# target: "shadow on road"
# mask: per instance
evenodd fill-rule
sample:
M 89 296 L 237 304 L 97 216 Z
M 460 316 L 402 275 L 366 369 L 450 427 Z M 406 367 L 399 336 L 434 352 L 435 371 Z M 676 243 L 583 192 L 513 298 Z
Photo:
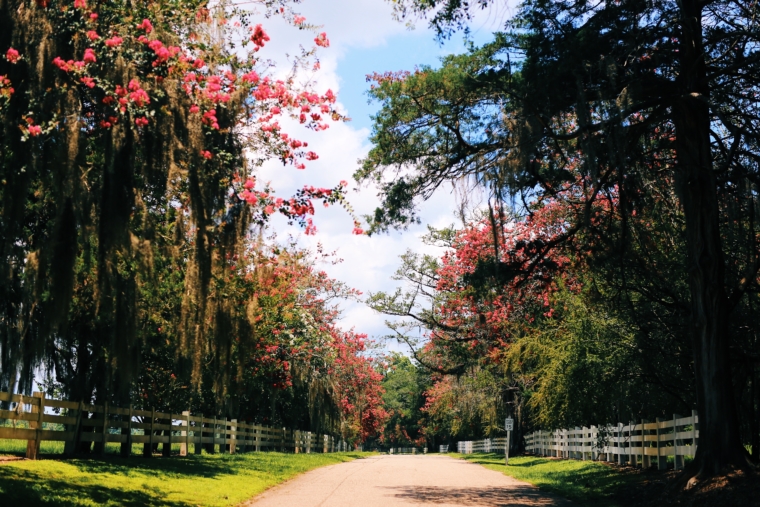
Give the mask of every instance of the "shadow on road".
M 453 504 L 465 506 L 490 507 L 499 507 L 503 506 L 516 507 L 566 507 L 571 505 L 567 500 L 547 498 L 546 494 L 530 487 L 514 487 L 510 488 L 496 487 L 468 488 L 429 487 L 421 486 L 402 486 L 404 487 L 384 488 L 393 491 L 392 496 L 399 499 L 409 500 L 421 504 Z

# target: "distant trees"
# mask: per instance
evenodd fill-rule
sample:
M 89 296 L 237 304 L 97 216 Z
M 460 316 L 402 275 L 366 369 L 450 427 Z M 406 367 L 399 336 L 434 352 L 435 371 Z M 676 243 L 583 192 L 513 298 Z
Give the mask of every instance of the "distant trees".
M 700 444 L 693 471 L 696 477 L 711 475 L 728 465 L 746 465 L 737 401 L 752 399 L 745 406 L 746 441 L 757 442 L 757 397 L 734 379 L 757 381 L 756 326 L 745 326 L 756 305 L 760 259 L 757 240 L 758 82 L 760 33 L 754 23 L 755 5 L 743 2 L 715 1 L 591 3 L 537 0 L 524 3 L 504 34 L 497 34 L 493 42 L 463 55 L 444 58 L 441 68 L 376 76 L 372 95 L 383 103 L 373 134 L 374 147 L 356 175 L 357 181 L 379 181 L 383 204 L 372 218 L 375 231 L 416 221 L 415 205 L 445 182 L 463 179 L 489 189 L 491 204 L 485 219 L 493 230 L 492 255 L 461 280 L 475 289 L 474 302 L 514 296 L 543 283 L 548 290 L 563 274 L 604 295 L 652 347 L 675 352 L 681 367 L 693 353 L 694 397 L 700 416 Z M 411 0 L 397 4 L 401 15 L 435 11 L 432 23 L 444 34 L 466 22 L 471 3 L 454 1 L 422 2 Z M 500 246 L 501 239 L 553 206 L 561 210 L 554 228 Z M 468 315 L 489 324 L 488 313 Z M 512 203 L 516 218 L 506 216 L 506 203 Z M 681 337 L 690 337 L 687 352 Z M 674 386 L 684 385 L 681 373 Z

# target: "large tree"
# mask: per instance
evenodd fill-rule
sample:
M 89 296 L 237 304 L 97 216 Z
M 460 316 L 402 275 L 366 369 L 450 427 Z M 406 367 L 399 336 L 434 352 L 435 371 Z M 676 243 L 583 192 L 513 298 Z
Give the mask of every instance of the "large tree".
M 552 242 L 526 242 L 526 250 L 532 257 L 528 272 L 538 269 L 551 250 L 594 226 L 593 205 L 611 192 L 616 193 L 623 223 L 643 204 L 650 190 L 646 181 L 662 180 L 672 189 L 682 212 L 685 250 L 681 269 L 690 291 L 690 328 L 700 426 L 699 446 L 693 469 L 696 477 L 717 473 L 727 465 L 744 466 L 747 462 L 742 443 L 728 355 L 733 338 L 730 315 L 748 292 L 756 290 L 759 259 L 756 222 L 760 124 L 757 115 L 760 67 L 760 31 L 755 22 L 756 4 L 738 1 L 662 1 L 586 2 L 528 0 L 497 40 L 466 55 L 446 58 L 441 69 L 377 75 L 372 95 L 383 102 L 373 135 L 375 146 L 356 175 L 358 180 L 380 180 L 383 205 L 374 216 L 375 230 L 416 220 L 414 206 L 444 182 L 468 177 L 487 187 L 497 201 L 523 202 L 516 209 L 528 209 L 529 203 L 572 192 L 581 205 Z M 397 3 L 401 15 L 434 12 L 432 22 L 444 36 L 466 21 L 473 4 L 456 0 L 430 1 L 409 0 Z M 483 7 L 491 3 L 485 0 L 474 4 Z M 616 238 L 625 244 L 624 233 Z
M 304 18 L 291 11 L 286 0 L 254 1 L 254 10 L 236 8 L 231 2 L 169 1 L 0 0 L 0 202 L 0 389 L 31 391 L 34 373 L 42 366 L 75 364 L 70 373 L 79 377 L 68 394 L 80 400 L 115 398 L 123 402 L 139 364 L 142 341 L 148 337 L 140 325 L 155 310 L 144 296 L 156 282 L 154 275 L 179 271 L 181 309 L 172 322 L 175 349 L 193 365 L 193 383 L 200 384 L 203 353 L 210 348 L 222 356 L 231 354 L 230 333 L 245 330 L 244 318 L 225 293 L 230 270 L 253 270 L 255 266 L 238 264 L 249 248 L 254 225 L 263 224 L 277 211 L 313 231 L 314 198 L 332 204 L 343 200 L 343 185 L 330 189 L 306 187 L 293 196 L 278 198 L 271 189 L 256 183 L 254 170 L 263 160 L 278 159 L 299 169 L 318 157 L 298 139 L 285 133 L 278 120 L 293 117 L 308 129 L 325 130 L 328 119 L 340 120 L 332 91 L 319 92 L 297 84 L 296 73 L 313 67 L 316 48 L 330 45 L 324 33 L 316 36 L 313 47 L 290 62 L 294 72 L 279 81 L 270 75 L 273 62 L 262 60 L 259 51 L 271 40 L 258 20 L 280 14 L 297 29 L 305 29 Z

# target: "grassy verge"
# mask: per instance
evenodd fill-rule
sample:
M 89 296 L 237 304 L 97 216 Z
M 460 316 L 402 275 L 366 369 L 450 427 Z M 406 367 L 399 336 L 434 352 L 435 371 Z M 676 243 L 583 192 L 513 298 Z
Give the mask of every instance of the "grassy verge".
M 628 484 L 640 480 L 635 474 L 627 474 L 613 467 L 597 462 L 570 460 L 560 460 L 541 457 L 524 456 L 510 457 L 509 466 L 504 466 L 504 456 L 495 454 L 476 454 L 458 455 L 453 456 L 468 460 L 534 485 L 545 491 L 553 493 L 586 507 L 614 507 L 618 505 L 613 497 L 616 492 Z
M 150 505 L 156 507 L 219 506 L 236 505 L 272 486 L 303 472 L 326 465 L 348 461 L 372 454 L 351 452 L 327 454 L 299 454 L 263 453 L 196 455 L 180 458 L 124 458 L 21 461 L 14 461 L 0 464 L 0 505 L 46 506 L 123 506 L 134 507 Z

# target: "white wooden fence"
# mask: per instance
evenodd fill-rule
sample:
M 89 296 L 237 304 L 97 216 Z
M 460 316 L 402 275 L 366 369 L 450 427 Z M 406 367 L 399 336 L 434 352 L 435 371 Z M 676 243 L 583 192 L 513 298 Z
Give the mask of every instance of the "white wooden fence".
M 672 455 L 675 469 L 683 469 L 685 456 L 694 457 L 699 437 L 697 412 L 692 410 L 692 415 L 687 417 L 676 415 L 671 419 L 658 418 L 655 422 L 641 421 L 602 427 L 597 426 L 549 431 L 536 431 L 525 436 L 526 451 L 538 455 L 570 459 L 591 460 L 600 460 L 635 466 L 640 463 L 645 469 L 655 464 L 661 470 L 668 468 L 668 457 Z M 504 453 L 504 438 L 457 442 L 458 452 L 466 454 L 478 452 Z
M 228 453 L 265 450 L 300 453 L 349 451 L 349 444 L 331 435 L 318 435 L 310 432 L 242 423 L 235 420 L 184 413 L 162 413 L 150 410 L 104 406 L 46 398 L 42 392 L 35 392 L 32 397 L 0 392 L 0 401 L 15 404 L 14 410 L 0 410 L 0 439 L 27 440 L 26 458 L 37 459 L 41 441 L 64 441 L 66 454 L 75 452 L 81 442 L 120 443 L 122 455 L 130 456 L 132 444 L 149 444 L 150 451 L 146 456 L 152 455 L 153 444 L 163 443 L 164 454 L 169 455 L 172 444 L 179 444 L 181 456 L 189 454 L 191 444 L 199 455 L 204 445 Z M 105 444 L 100 452 L 105 453 Z
M 492 438 L 475 441 L 461 441 L 457 442 L 457 452 L 462 454 L 481 453 L 505 453 L 505 445 L 506 437 L 500 437 L 498 438 Z

